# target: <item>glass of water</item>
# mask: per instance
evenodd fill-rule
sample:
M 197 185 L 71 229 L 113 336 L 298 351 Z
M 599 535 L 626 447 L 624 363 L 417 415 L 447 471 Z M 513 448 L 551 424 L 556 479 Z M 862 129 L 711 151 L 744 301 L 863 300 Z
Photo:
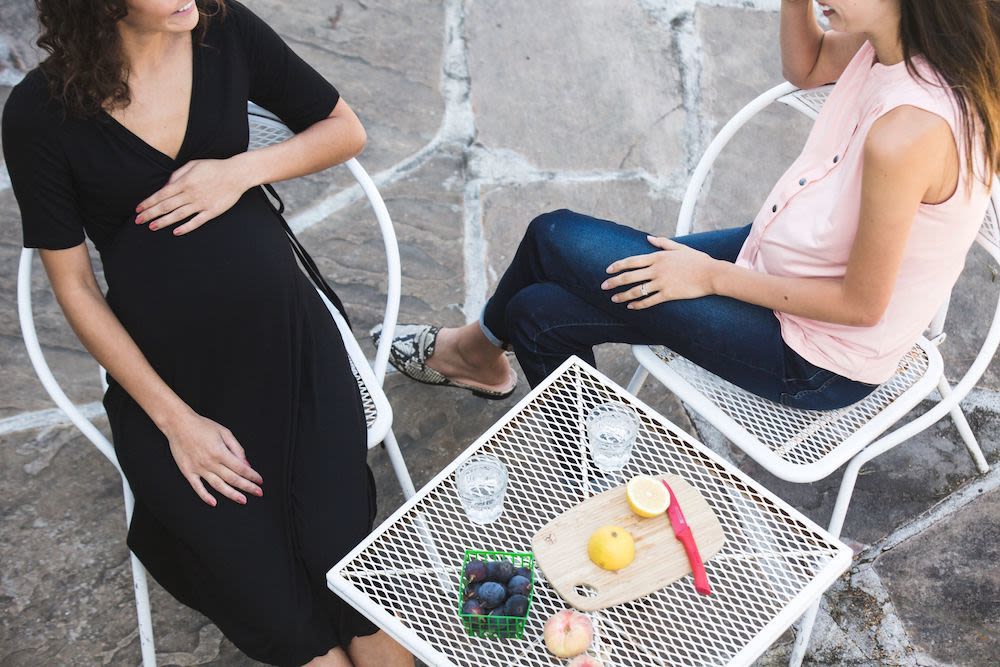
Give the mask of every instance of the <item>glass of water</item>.
M 621 470 L 629 460 L 638 432 L 639 420 L 634 410 L 625 404 L 618 402 L 607 402 L 595 406 L 587 416 L 586 420 L 589 448 L 596 467 L 603 471 L 612 472 Z
M 491 455 L 475 455 L 461 464 L 456 473 L 456 484 L 458 496 L 465 511 L 470 520 L 479 524 L 487 524 L 497 519 L 503 511 L 503 502 L 508 480 L 507 469 L 499 459 Z

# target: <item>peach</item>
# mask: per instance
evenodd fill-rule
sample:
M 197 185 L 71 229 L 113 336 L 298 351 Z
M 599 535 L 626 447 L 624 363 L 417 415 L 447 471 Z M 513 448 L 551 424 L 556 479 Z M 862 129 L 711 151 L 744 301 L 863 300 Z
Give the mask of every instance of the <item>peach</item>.
M 593 627 L 589 617 L 572 609 L 565 609 L 555 614 L 546 621 L 543 634 L 545 645 L 552 654 L 561 658 L 566 658 L 576 656 L 587 650 L 591 643 L 593 635 Z
M 587 654 L 582 654 L 573 659 L 566 667 L 604 667 L 604 663 L 595 657 Z

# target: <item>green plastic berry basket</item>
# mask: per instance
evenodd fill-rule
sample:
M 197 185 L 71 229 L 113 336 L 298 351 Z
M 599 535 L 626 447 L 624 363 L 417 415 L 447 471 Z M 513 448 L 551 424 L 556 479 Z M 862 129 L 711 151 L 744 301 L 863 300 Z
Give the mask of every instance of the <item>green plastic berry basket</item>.
M 522 639 L 526 620 L 531 610 L 535 581 L 534 560 L 532 552 L 509 552 L 466 549 L 459 574 L 458 615 L 468 636 L 489 638 Z M 524 616 L 488 615 L 467 614 L 462 612 L 467 583 L 465 574 L 467 564 L 473 559 L 488 561 L 507 559 L 516 568 L 524 567 L 531 573 L 527 607 Z

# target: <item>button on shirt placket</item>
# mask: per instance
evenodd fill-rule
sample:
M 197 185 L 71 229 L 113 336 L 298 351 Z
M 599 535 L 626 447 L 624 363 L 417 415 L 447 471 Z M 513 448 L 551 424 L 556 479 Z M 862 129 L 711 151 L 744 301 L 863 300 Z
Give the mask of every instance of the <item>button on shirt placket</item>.
M 801 176 L 796 182 L 796 187 L 790 192 L 787 190 L 783 191 L 771 207 L 771 215 L 761 227 L 760 231 L 753 240 L 752 245 L 752 253 L 751 262 L 755 262 L 759 251 L 761 242 L 765 233 L 772 222 L 777 218 L 779 210 L 783 208 L 794 196 L 800 192 L 815 179 L 810 179 L 808 174 L 817 173 L 821 170 L 814 168 L 806 171 L 805 175 Z M 839 153 L 832 160 L 833 164 L 839 163 Z

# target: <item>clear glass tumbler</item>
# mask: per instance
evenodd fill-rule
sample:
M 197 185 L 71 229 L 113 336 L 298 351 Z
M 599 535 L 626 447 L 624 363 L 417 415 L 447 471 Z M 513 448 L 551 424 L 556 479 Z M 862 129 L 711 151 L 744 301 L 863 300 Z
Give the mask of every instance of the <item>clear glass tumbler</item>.
M 586 423 L 590 453 L 596 466 L 603 471 L 611 472 L 621 470 L 629 460 L 638 432 L 639 420 L 637 415 L 631 407 L 619 402 L 607 402 L 595 406 L 586 417 Z
M 503 511 L 503 502 L 508 480 L 507 469 L 499 459 L 491 455 L 484 454 L 471 457 L 460 465 L 456 472 L 456 484 L 458 496 L 465 511 L 470 520 L 479 524 L 487 524 L 497 519 Z

